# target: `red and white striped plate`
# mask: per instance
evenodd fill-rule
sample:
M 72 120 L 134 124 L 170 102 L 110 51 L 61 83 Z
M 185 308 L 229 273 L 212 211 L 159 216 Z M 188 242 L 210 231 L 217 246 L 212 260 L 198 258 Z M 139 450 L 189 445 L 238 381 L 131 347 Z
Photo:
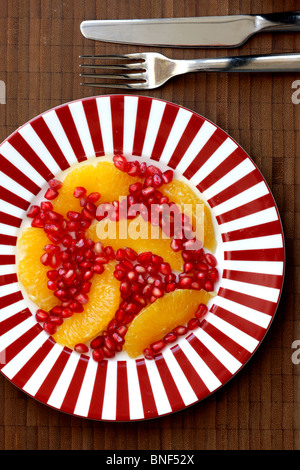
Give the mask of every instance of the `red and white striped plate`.
M 140 420 L 157 417 L 183 409 L 207 397 L 222 386 L 238 372 L 258 348 L 272 322 L 280 297 L 284 274 L 284 238 L 277 208 L 266 182 L 253 162 L 241 147 L 222 130 L 208 120 L 189 110 L 171 103 L 148 97 L 115 95 L 89 98 L 62 105 L 37 117 L 12 134 L 0 147 L 1 187 L 0 255 L 0 354 L 2 374 L 27 394 L 55 409 L 81 417 L 98 420 L 121 421 Z M 217 254 L 222 270 L 218 293 L 202 326 L 152 361 L 130 359 L 126 356 L 98 364 L 89 357 L 80 355 L 55 343 L 37 324 L 19 284 L 16 273 L 15 250 L 19 227 L 31 202 L 51 178 L 74 164 L 95 156 L 110 155 L 114 152 L 122 152 L 126 155 L 154 160 L 170 167 L 186 178 L 201 191 L 211 208 L 219 238 L 219 249 Z

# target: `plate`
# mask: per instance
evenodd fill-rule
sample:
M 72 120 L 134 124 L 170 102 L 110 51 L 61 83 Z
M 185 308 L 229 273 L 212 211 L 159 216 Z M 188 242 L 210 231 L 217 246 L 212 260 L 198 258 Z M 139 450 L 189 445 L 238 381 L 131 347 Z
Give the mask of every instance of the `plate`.
M 16 386 L 35 399 L 62 412 L 92 420 L 115 421 L 133 421 L 160 417 L 186 408 L 208 397 L 234 377 L 253 355 L 263 340 L 273 320 L 281 294 L 284 274 L 284 238 L 279 214 L 273 197 L 261 173 L 248 155 L 227 133 L 205 118 L 176 104 L 145 96 L 107 95 L 70 102 L 51 110 L 26 123 L 0 145 L 1 185 L 0 268 L 0 343 L 1 373 Z M 154 362 L 143 358 L 131 359 L 126 356 L 98 364 L 92 359 L 56 344 L 36 322 L 32 308 L 17 280 L 15 247 L 20 226 L 29 206 L 41 192 L 49 180 L 74 164 L 95 156 L 99 158 L 121 151 L 125 156 L 150 160 L 170 168 L 190 181 L 201 193 L 211 208 L 218 238 L 217 257 L 222 270 L 217 294 L 209 306 L 209 312 L 201 326 L 159 355 Z

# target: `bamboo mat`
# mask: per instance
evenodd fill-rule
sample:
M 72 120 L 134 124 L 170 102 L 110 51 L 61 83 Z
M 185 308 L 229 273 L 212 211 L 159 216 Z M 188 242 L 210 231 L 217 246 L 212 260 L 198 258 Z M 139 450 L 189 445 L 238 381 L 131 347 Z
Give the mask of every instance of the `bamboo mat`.
M 62 414 L 28 397 L 0 374 L 0 449 L 11 450 L 49 449 L 170 450 L 300 449 L 300 365 L 292 364 L 292 342 L 300 339 L 299 235 L 300 231 L 299 197 L 300 105 L 292 103 L 293 83 L 300 78 L 299 74 L 209 74 L 201 73 L 177 78 L 158 90 L 138 93 L 175 102 L 201 114 L 228 132 L 249 154 L 261 170 L 275 197 L 283 223 L 286 238 L 287 262 L 285 286 L 277 314 L 270 330 L 258 351 L 251 360 L 233 380 L 208 399 L 181 412 L 156 420 L 138 423 L 98 423 Z M 296 10 L 299 3 L 295 0 L 253 1 L 247 0 L 209 1 L 185 0 L 144 1 L 134 0 L 0 0 L 0 80 L 6 84 L 6 104 L 0 104 L 0 141 L 30 119 L 44 111 L 63 103 L 94 94 L 94 89 L 80 87 L 78 55 L 91 53 L 106 54 L 133 52 L 144 48 L 92 42 L 81 37 L 79 26 L 83 19 L 129 18 L 218 15 Z M 165 49 L 161 51 L 175 58 L 190 58 L 240 54 L 300 51 L 300 33 L 277 33 L 256 35 L 240 49 L 225 50 Z M 116 90 L 103 89 L 103 94 L 117 93 Z

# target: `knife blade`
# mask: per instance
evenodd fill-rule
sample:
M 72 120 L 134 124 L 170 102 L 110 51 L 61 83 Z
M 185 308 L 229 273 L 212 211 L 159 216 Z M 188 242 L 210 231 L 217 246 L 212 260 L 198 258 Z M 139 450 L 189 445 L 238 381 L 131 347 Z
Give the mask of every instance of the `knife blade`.
M 293 12 L 273 13 L 262 15 L 247 15 L 213 16 L 189 18 L 132 19 L 122 20 L 95 20 L 83 21 L 80 26 L 82 34 L 88 39 L 109 42 L 164 47 L 232 47 L 241 45 L 256 33 L 263 31 L 300 31 L 300 11 L 291 11 Z

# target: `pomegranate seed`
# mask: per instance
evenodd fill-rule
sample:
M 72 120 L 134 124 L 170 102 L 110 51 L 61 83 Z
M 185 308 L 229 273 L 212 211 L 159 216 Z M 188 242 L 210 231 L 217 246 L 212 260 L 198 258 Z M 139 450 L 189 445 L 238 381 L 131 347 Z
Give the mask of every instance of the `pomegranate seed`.
M 95 218 L 95 213 L 93 212 L 91 212 L 85 208 L 82 211 L 82 216 L 86 219 L 91 221 L 92 220 Z
M 208 311 L 208 307 L 204 304 L 200 304 L 198 307 L 197 312 L 196 310 L 195 316 L 198 320 L 202 320 L 207 313 Z
M 127 162 L 126 158 L 120 155 L 116 155 L 113 157 L 113 161 L 116 167 L 117 168 L 121 171 L 126 172 L 130 169 L 130 165 L 129 162 Z
M 214 282 L 214 283 L 218 281 L 219 277 L 219 273 L 218 273 L 217 269 L 214 268 L 212 269 L 208 272 L 208 277 L 210 281 Z
M 216 267 L 217 263 L 217 261 L 214 255 L 213 255 L 209 253 L 207 253 L 205 257 L 205 259 L 209 266 L 214 267 L 212 268 Z
M 93 349 L 98 349 L 102 346 L 103 346 L 104 339 L 103 336 L 99 336 L 97 337 L 91 341 L 90 346 Z
M 127 259 L 131 261 L 133 261 L 137 259 L 138 255 L 133 249 L 127 247 L 126 249 L 125 247 L 125 254 Z
M 157 167 L 153 165 L 149 165 L 147 169 L 147 175 L 151 176 L 155 176 L 153 175 L 157 174 L 161 176 L 162 176 L 162 174 L 161 170 Z
M 142 196 L 145 198 L 147 198 L 151 196 L 155 191 L 154 187 L 150 186 L 147 186 L 149 187 L 143 189 L 141 192 Z
M 80 304 L 85 305 L 88 303 L 89 299 L 87 295 L 83 293 L 82 293 L 78 295 L 77 294 L 76 299 Z
M 202 289 L 201 288 L 201 284 L 199 282 L 195 281 L 194 280 L 191 284 L 191 289 L 198 290 Z
M 145 187 L 143 188 L 151 187 L 153 184 L 153 178 L 152 176 L 148 176 L 145 180 L 143 186 Z
M 140 165 L 140 175 L 141 177 L 146 176 L 147 170 L 147 166 L 146 162 L 141 162 Z
M 58 268 L 61 262 L 60 257 L 55 254 L 54 253 L 51 257 L 49 264 L 49 266 L 53 268 L 53 269 Z
M 138 308 L 136 304 L 132 302 L 129 302 L 126 308 L 125 307 L 125 312 L 131 314 L 135 314 L 137 312 Z
M 118 333 L 114 332 L 112 335 L 112 340 L 114 341 L 115 345 L 115 350 L 117 345 L 123 345 L 125 342 L 124 338 L 121 337 Z
M 83 279 L 86 281 L 90 280 L 93 277 L 94 273 L 93 271 L 89 270 L 85 272 L 83 276 Z
M 198 240 L 194 238 L 193 239 L 189 239 L 184 242 L 183 245 L 185 250 L 196 250 L 201 248 L 202 247 L 202 243 Z
M 95 264 L 92 267 L 92 271 L 93 269 L 94 273 L 98 274 L 102 274 L 103 273 L 105 269 L 102 264 Z
M 124 318 L 125 314 L 126 315 L 124 310 L 122 309 L 118 309 L 116 312 L 115 317 L 119 322 L 123 322 Z
M 141 295 L 135 294 L 134 297 L 134 301 L 141 305 L 141 306 L 145 306 L 147 302 L 146 301 Z
M 75 300 L 76 301 L 72 301 L 69 306 L 71 310 L 75 313 L 81 313 L 85 310 L 84 309 L 83 305 L 79 303 L 79 302 Z
M 160 352 L 165 346 L 165 343 L 162 339 L 151 344 L 150 347 L 153 353 L 156 354 Z
M 111 358 L 115 357 L 115 350 L 111 350 L 105 346 L 104 346 L 102 350 L 104 354 L 105 357 L 107 358 Z
M 206 263 L 202 262 L 200 262 L 196 264 L 196 266 L 197 270 L 205 272 L 208 271 L 208 267 Z
M 35 317 L 38 322 L 44 322 L 48 319 L 49 315 L 48 312 L 45 311 L 41 309 L 38 309 L 36 313 Z
M 162 178 L 159 174 L 155 174 L 153 177 L 153 185 L 156 189 L 157 188 L 161 187 L 163 183 L 163 179 Z
M 212 292 L 214 289 L 214 284 L 209 280 L 207 280 L 204 284 L 204 289 L 209 292 Z
M 184 264 L 184 272 L 187 273 L 193 270 L 194 268 L 194 267 L 193 263 L 189 262 L 188 262 Z
M 35 217 L 31 224 L 32 227 L 39 228 L 44 228 L 44 223 L 41 219 L 40 217 Z
M 193 330 L 199 326 L 199 322 L 198 318 L 194 318 L 190 319 L 187 326 L 189 330 Z
M 163 339 L 165 343 L 171 343 L 175 341 L 176 341 L 177 337 L 174 332 L 171 332 L 166 335 L 165 335 Z
M 51 290 L 55 291 L 57 288 L 57 283 L 54 281 L 49 280 L 47 283 L 47 286 L 49 290 Z
M 57 326 L 54 322 L 46 321 L 43 326 L 44 330 L 50 335 L 51 335 L 55 334 L 57 330 Z
M 51 258 L 51 255 L 48 253 L 46 253 L 42 255 L 40 259 L 41 263 L 45 266 L 49 266 Z
M 128 329 L 125 325 L 120 325 L 117 329 L 116 331 L 121 337 L 125 337 L 126 333 L 127 333 Z
M 166 184 L 170 183 L 173 179 L 173 176 L 174 174 L 172 170 L 169 170 L 165 171 L 162 175 L 162 179 L 165 184 Z
M 68 318 L 72 317 L 73 313 L 73 311 L 69 308 L 67 307 L 62 309 L 62 313 L 61 314 L 62 318 Z
M 178 326 L 173 329 L 173 333 L 178 336 L 180 336 L 184 335 L 188 332 L 188 328 L 186 326 L 180 325 Z
M 170 282 L 166 285 L 165 289 L 167 293 L 173 292 L 176 288 L 176 283 L 174 282 Z
M 63 319 L 60 317 L 62 316 L 50 315 L 48 321 L 51 321 L 49 322 L 56 324 L 54 325 L 61 326 L 63 323 Z
M 74 191 L 73 196 L 76 198 L 82 198 L 86 196 L 87 190 L 83 187 L 76 187 Z
M 162 290 L 160 288 L 156 287 L 154 287 L 152 291 L 152 295 L 157 298 L 161 298 L 164 294 Z
M 80 344 L 75 345 L 74 350 L 78 353 L 83 354 L 88 352 L 89 350 L 88 346 L 82 343 L 78 343 Z
M 131 293 L 132 290 L 129 282 L 127 281 L 123 281 L 120 286 L 120 291 L 123 299 L 124 297 L 124 299 L 128 298 Z
M 45 246 L 44 249 L 47 253 L 52 254 L 56 254 L 60 252 L 60 248 L 58 246 L 51 244 L 49 244 Z
M 92 356 L 94 360 L 98 363 L 102 362 L 104 359 L 104 354 L 102 350 L 103 349 L 95 349 L 93 352 Z
M 56 199 L 59 193 L 58 192 L 56 189 L 53 189 L 49 188 L 46 192 L 44 197 L 48 200 L 51 200 L 49 201 Z
M 182 248 L 182 241 L 179 239 L 177 239 L 173 238 L 171 242 L 171 247 L 174 252 L 179 252 Z
M 114 249 L 110 246 L 106 246 L 104 250 L 104 252 L 105 256 L 106 256 L 110 259 L 112 260 L 115 259 L 115 253 Z
M 32 205 L 29 210 L 27 214 L 28 217 L 31 218 L 35 219 L 39 214 L 40 212 L 40 207 L 36 205 Z
M 142 189 L 143 188 L 142 183 L 138 182 L 129 186 L 129 190 L 130 194 L 135 196 L 140 194 Z
M 50 270 L 48 271 L 47 272 L 47 276 L 49 280 L 53 281 L 57 280 L 58 276 L 58 274 L 57 270 Z
M 189 288 L 191 286 L 192 280 L 190 277 L 183 277 L 179 280 L 179 284 L 181 288 L 186 289 L 184 288 Z
M 137 273 L 140 274 L 145 274 L 147 271 L 145 267 L 139 264 L 136 264 L 134 268 Z
M 151 284 L 147 284 L 149 285 L 146 285 L 143 289 L 142 293 L 144 297 L 149 298 L 150 298 L 152 294 L 152 290 L 153 288 Z
M 81 289 L 82 293 L 86 294 L 90 292 L 91 286 L 92 284 L 91 283 L 86 281 L 86 282 L 83 283 L 81 287 Z
M 145 348 L 147 349 L 144 349 L 143 353 L 145 358 L 148 360 L 152 360 L 154 359 L 154 355 L 152 350 L 149 348 Z
M 137 260 L 140 264 L 147 264 L 151 261 L 152 257 L 152 253 L 150 252 L 145 252 L 140 254 L 139 253 Z
M 113 351 L 115 350 L 115 343 L 111 336 L 110 337 L 109 335 L 104 338 L 104 346 L 110 350 Z
M 92 192 L 94 193 L 90 193 L 87 198 L 87 202 L 95 204 L 93 203 L 95 203 L 99 201 L 101 197 L 101 194 L 98 192 Z
M 125 277 L 125 272 L 120 270 L 115 270 L 114 273 L 113 272 L 115 278 L 119 281 L 123 281 Z
M 55 179 L 52 179 L 48 181 L 48 184 L 51 189 L 55 190 L 59 190 L 63 185 L 64 184 L 60 181 Z
M 182 257 L 184 261 L 191 261 L 193 259 L 194 253 L 195 252 L 183 250 L 181 254 Z
M 161 263 L 159 267 L 159 272 L 166 276 L 171 274 L 171 268 L 169 263 Z

